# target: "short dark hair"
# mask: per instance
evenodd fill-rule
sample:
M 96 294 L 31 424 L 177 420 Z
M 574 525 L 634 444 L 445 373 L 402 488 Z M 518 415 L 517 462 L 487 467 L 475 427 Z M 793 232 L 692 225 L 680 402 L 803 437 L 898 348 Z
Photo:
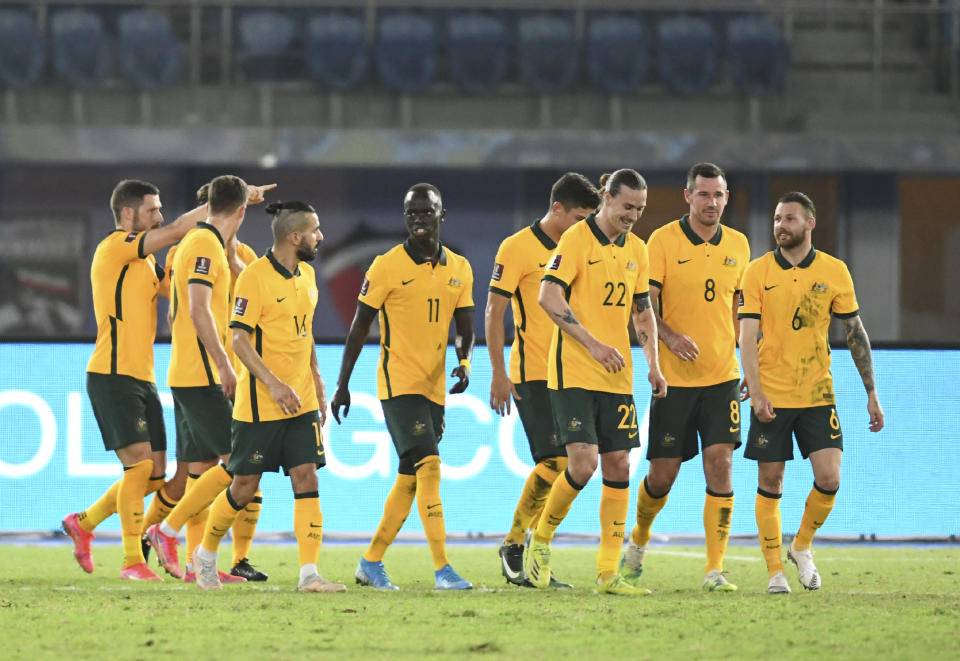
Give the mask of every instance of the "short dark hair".
M 281 202 L 277 201 L 269 204 L 265 209 L 266 213 L 272 216 L 271 227 L 275 242 L 280 242 L 291 233 L 302 229 L 305 221 L 305 214 L 316 214 L 314 208 L 305 202 L 295 201 Z
M 635 190 L 647 190 L 647 185 L 645 180 L 639 173 L 632 169 L 624 168 L 602 176 L 600 180 L 603 187 L 609 192 L 612 197 L 616 197 L 623 186 Z
M 208 203 L 209 199 L 210 184 L 209 182 L 202 185 L 196 192 L 196 198 L 198 206 L 203 205 Z
M 209 210 L 211 215 L 218 215 L 232 213 L 247 203 L 247 184 L 239 177 L 232 175 L 223 175 L 211 180 L 209 187 Z
M 127 179 L 119 182 L 114 189 L 111 195 L 110 201 L 110 205 L 115 218 L 115 222 L 119 224 L 121 216 L 122 209 L 126 207 L 138 209 L 142 203 L 144 197 L 148 195 L 159 195 L 159 189 L 154 185 L 146 181 L 131 179 Z
M 550 206 L 557 202 L 561 203 L 566 211 L 576 208 L 583 208 L 594 209 L 599 205 L 600 196 L 597 190 L 585 176 L 574 172 L 567 172 L 555 182 L 551 189 Z
M 805 210 L 808 217 L 816 217 L 816 210 L 813 202 L 809 196 L 801 192 L 793 191 L 794 192 L 789 192 L 781 196 L 778 201 L 778 204 L 785 203 L 799 203 Z
M 723 177 L 726 182 L 726 176 L 723 170 L 718 166 L 712 163 L 706 162 L 702 162 L 694 165 L 690 168 L 687 175 L 686 184 L 687 191 L 694 191 L 695 180 L 697 176 L 710 179 Z

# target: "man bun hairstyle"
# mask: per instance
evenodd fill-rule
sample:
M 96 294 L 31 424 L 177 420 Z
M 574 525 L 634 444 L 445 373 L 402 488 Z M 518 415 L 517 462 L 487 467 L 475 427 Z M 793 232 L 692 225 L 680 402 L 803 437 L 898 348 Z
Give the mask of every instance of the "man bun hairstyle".
M 639 173 L 632 169 L 624 168 L 615 171 L 606 178 L 601 177 L 601 185 L 609 192 L 612 197 L 618 196 L 622 187 L 626 187 L 635 190 L 647 190 L 647 184 L 645 180 Z
M 554 203 L 559 202 L 568 213 L 571 209 L 580 208 L 594 209 L 600 204 L 600 194 L 590 181 L 583 175 L 573 172 L 567 172 L 555 182 L 551 190 L 550 202 L 551 208 Z
M 812 199 L 804 193 L 797 191 L 793 191 L 785 194 L 778 199 L 778 204 L 787 203 L 798 203 L 805 209 L 808 218 L 811 217 L 816 217 L 816 210 Z
M 111 193 L 110 204 L 116 223 L 119 224 L 123 207 L 138 209 L 141 205 L 144 197 L 148 195 L 159 195 L 159 189 L 154 185 L 146 181 L 131 179 L 127 179 L 119 182 Z
M 695 181 L 697 176 L 710 179 L 722 177 L 726 183 L 726 177 L 724 171 L 718 166 L 712 163 L 706 162 L 701 162 L 692 166 L 688 172 L 686 182 L 686 189 L 691 192 L 694 191 Z
M 272 217 L 271 226 L 275 242 L 278 243 L 291 233 L 302 230 L 306 224 L 306 214 L 317 214 L 312 205 L 299 201 L 291 201 L 285 202 L 278 201 L 268 204 L 265 208 L 266 213 Z
M 196 195 L 197 205 L 201 206 L 208 203 L 209 199 L 210 184 L 209 182 L 204 184 L 196 191 Z
M 234 212 L 241 207 L 246 205 L 248 195 L 247 184 L 239 177 L 232 175 L 225 175 L 214 178 L 209 184 L 208 201 L 210 215 L 226 215 Z

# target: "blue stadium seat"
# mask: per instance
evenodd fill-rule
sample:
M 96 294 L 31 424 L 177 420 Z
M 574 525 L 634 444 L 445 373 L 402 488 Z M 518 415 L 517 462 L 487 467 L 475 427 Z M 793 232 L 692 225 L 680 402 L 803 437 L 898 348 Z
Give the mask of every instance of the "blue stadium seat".
M 54 13 L 50 22 L 50 39 L 52 47 L 54 67 L 60 77 L 68 83 L 78 88 L 89 87 L 101 82 L 108 74 L 111 68 L 112 48 L 111 39 L 105 30 L 102 20 L 96 13 L 83 9 L 67 9 Z
M 367 74 L 369 60 L 362 15 L 339 12 L 332 12 L 313 16 L 307 24 L 305 49 L 307 69 L 313 78 L 325 86 L 340 90 L 352 88 L 363 82 Z
M 657 64 L 660 77 L 672 90 L 681 94 L 690 95 L 701 92 L 711 85 L 714 79 L 718 63 L 719 40 L 708 22 L 700 17 L 680 14 L 663 18 L 658 27 Z
M 727 49 L 730 75 L 735 87 L 748 94 L 759 94 L 779 91 L 783 88 L 789 64 L 789 48 L 778 28 L 765 18 L 758 16 L 743 16 L 731 20 L 727 26 Z
M 389 88 L 405 93 L 417 92 L 431 85 L 436 80 L 438 40 L 434 23 L 426 17 L 407 12 L 399 12 L 384 15 L 379 22 L 375 55 L 378 72 L 382 80 Z
M 240 14 L 237 23 L 238 49 L 238 60 L 240 69 L 247 80 L 259 82 L 270 82 L 280 80 L 288 80 L 301 71 L 302 59 L 294 50 L 294 43 L 297 36 L 297 26 L 294 20 L 288 15 L 273 10 L 252 10 Z
M 36 81 L 42 71 L 44 60 L 44 43 L 34 18 L 26 12 L 13 9 L 2 9 L 0 13 L 0 84 L 9 87 L 23 87 Z
M 637 15 L 608 14 L 591 19 L 588 27 L 586 49 L 587 68 L 592 81 L 610 94 L 621 94 L 634 91 L 644 83 L 650 62 L 651 40 L 641 19 Z
M 134 9 L 123 13 L 118 20 L 118 52 L 124 76 L 132 83 L 142 89 L 153 89 L 174 83 L 180 71 L 181 59 L 180 44 L 174 32 L 169 16 L 163 13 L 148 10 Z
M 518 57 L 521 73 L 525 81 L 538 93 L 550 93 L 562 91 L 571 85 L 576 77 L 579 69 L 580 47 L 576 40 L 572 15 L 536 14 L 522 17 L 519 22 L 518 31 Z
M 447 39 L 446 43 L 449 67 L 453 79 L 461 89 L 468 92 L 477 93 L 488 91 L 500 85 L 506 77 L 510 59 L 510 40 L 503 22 L 494 16 L 478 13 L 468 13 L 452 16 L 447 23 Z

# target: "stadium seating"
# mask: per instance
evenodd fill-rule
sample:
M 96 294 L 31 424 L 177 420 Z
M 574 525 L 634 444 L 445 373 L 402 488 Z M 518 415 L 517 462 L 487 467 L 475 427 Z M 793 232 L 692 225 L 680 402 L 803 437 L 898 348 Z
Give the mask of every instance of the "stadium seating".
M 66 9 L 53 14 L 50 23 L 50 37 L 54 67 L 59 77 L 72 86 L 79 88 L 91 87 L 101 82 L 108 74 L 111 68 L 112 48 L 111 39 L 104 28 L 103 22 L 97 13 L 82 9 Z
M 642 21 L 637 15 L 607 14 L 592 19 L 589 23 L 586 42 L 586 58 L 587 68 L 591 81 L 610 94 L 624 94 L 635 90 L 644 83 L 649 66 L 650 58 L 651 40 Z
M 42 71 L 44 60 L 44 42 L 39 33 L 35 19 L 28 13 L 20 10 L 5 9 L 0 11 L 0 83 L 7 87 L 23 87 L 36 81 Z
M 179 74 L 181 62 L 180 44 L 174 32 L 169 16 L 163 13 L 147 10 L 133 9 L 122 14 L 118 21 L 118 52 L 124 76 L 132 83 L 142 89 L 153 89 L 173 83 Z
M 451 75 L 454 81 L 462 90 L 472 93 L 478 93 L 491 90 L 501 85 L 506 77 L 510 60 L 511 41 L 503 22 L 497 17 L 479 13 L 467 13 L 451 17 L 447 24 L 446 52 Z
M 752 95 L 780 91 L 784 85 L 789 62 L 789 49 L 780 31 L 768 20 L 759 16 L 742 16 L 729 21 L 727 27 L 727 48 L 729 69 L 732 82 L 739 90 Z
M 683 95 L 692 95 L 703 91 L 713 83 L 717 68 L 719 44 L 717 36 L 708 21 L 698 16 L 680 14 L 665 17 L 660 22 L 658 28 L 657 61 L 659 76 L 670 89 Z
M 375 58 L 377 69 L 383 83 L 390 89 L 405 93 L 417 92 L 431 85 L 436 80 L 438 43 L 437 32 L 433 21 L 426 17 L 409 12 L 397 12 L 384 15 L 379 22 L 377 41 L 375 47 Z
M 302 58 L 298 57 L 294 49 L 294 44 L 297 34 L 296 22 L 288 15 L 273 10 L 252 10 L 240 14 L 237 21 L 238 55 L 239 68 L 245 79 L 257 82 L 270 82 L 289 79 L 298 73 L 302 65 Z
M 568 14 L 561 15 L 542 13 L 521 17 L 518 27 L 518 59 L 523 79 L 538 93 L 555 93 L 568 88 L 574 81 L 579 71 L 580 47 L 575 37 L 573 16 Z
M 308 21 L 305 39 L 305 53 L 307 69 L 313 79 L 325 86 L 339 90 L 349 89 L 358 85 L 366 79 L 369 63 L 363 18 L 358 14 L 352 14 L 341 12 L 332 12 L 313 16 Z

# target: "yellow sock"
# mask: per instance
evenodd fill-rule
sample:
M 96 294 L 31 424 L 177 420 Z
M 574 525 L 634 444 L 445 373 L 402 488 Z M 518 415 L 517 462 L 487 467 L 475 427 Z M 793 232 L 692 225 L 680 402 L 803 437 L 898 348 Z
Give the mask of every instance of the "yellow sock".
M 166 523 L 175 531 L 180 531 L 188 520 L 209 506 L 220 492 L 227 488 L 232 483 L 232 478 L 223 465 L 218 464 L 206 471 L 196 479 L 191 489 L 185 492 L 184 496 L 166 518 Z
M 768 575 L 772 577 L 776 573 L 783 570 L 781 555 L 782 535 L 781 517 L 779 507 L 781 494 L 772 494 L 758 489 L 755 505 L 755 513 L 761 547 L 768 569 Z
M 733 493 L 725 494 L 715 494 L 707 490 L 703 513 L 703 517 L 706 545 L 706 564 L 705 573 L 714 570 L 723 571 L 723 560 L 728 543 L 734 500 Z
M 232 566 L 236 566 L 240 561 L 249 557 L 249 553 L 262 507 L 262 492 L 258 490 L 254 498 L 244 509 L 237 518 L 232 528 L 233 544 L 233 555 Z
M 179 501 L 173 499 L 168 496 L 165 487 L 161 487 L 155 494 L 144 520 L 144 532 L 152 525 L 157 524 L 164 520 L 169 514 Z
M 121 521 L 124 561 L 123 568 L 145 562 L 141 547 L 141 536 L 144 514 L 144 493 L 153 469 L 153 459 L 146 459 L 126 468 L 120 483 L 117 494 L 117 506 Z
M 795 550 L 806 550 L 810 548 L 814 535 L 826 520 L 835 504 L 837 491 L 824 491 L 815 482 L 807 498 L 801 524 L 793 543 Z
M 613 482 L 604 480 L 602 490 L 600 509 L 601 534 L 597 562 L 598 575 L 604 580 L 617 573 L 617 564 L 620 552 L 624 541 L 626 520 L 629 507 L 629 482 Z
M 439 492 L 441 476 L 440 467 L 440 459 L 438 455 L 430 455 L 416 464 L 416 499 L 421 520 L 434 562 L 434 569 L 438 570 L 449 564 L 446 552 L 445 539 L 445 528 L 442 505 Z
M 211 506 L 202 542 L 203 548 L 212 553 L 216 553 L 220 543 L 238 515 L 242 508 L 236 504 L 230 494 L 229 489 L 224 489 L 216 498 Z
M 570 510 L 573 502 L 584 486 L 576 483 L 570 478 L 569 471 L 565 470 L 555 481 L 551 489 L 541 517 L 533 536 L 538 542 L 549 543 L 552 539 L 557 528 Z
M 648 544 L 652 535 L 651 531 L 653 522 L 668 500 L 669 492 L 658 496 L 651 494 L 647 484 L 646 478 L 644 478 L 638 490 L 637 513 L 637 523 L 631 532 L 631 539 L 637 546 L 644 546 Z
M 193 558 L 193 552 L 196 548 L 203 540 L 211 508 L 209 505 L 187 521 L 184 528 L 186 548 L 186 558 L 185 562 L 190 563 Z
M 526 531 L 534 527 L 534 520 L 539 521 L 539 517 L 544 507 L 552 485 L 558 476 L 566 467 L 567 457 L 553 457 L 537 463 L 527 478 L 514 514 L 510 530 L 504 542 L 506 544 L 524 544 Z
M 117 512 L 117 496 L 122 480 L 122 478 L 110 486 L 104 494 L 92 505 L 82 512 L 78 513 L 78 524 L 87 532 L 92 532 L 100 523 L 113 514 Z
M 294 495 L 294 530 L 298 545 L 300 566 L 317 563 L 322 542 L 322 525 L 323 519 L 320 505 L 318 492 L 307 492 Z
M 394 540 L 410 512 L 414 498 L 417 492 L 417 479 L 416 475 L 398 474 L 394 485 L 385 502 L 383 515 L 376 532 L 367 550 L 362 556 L 369 562 L 376 562 L 381 561 L 388 547 Z

